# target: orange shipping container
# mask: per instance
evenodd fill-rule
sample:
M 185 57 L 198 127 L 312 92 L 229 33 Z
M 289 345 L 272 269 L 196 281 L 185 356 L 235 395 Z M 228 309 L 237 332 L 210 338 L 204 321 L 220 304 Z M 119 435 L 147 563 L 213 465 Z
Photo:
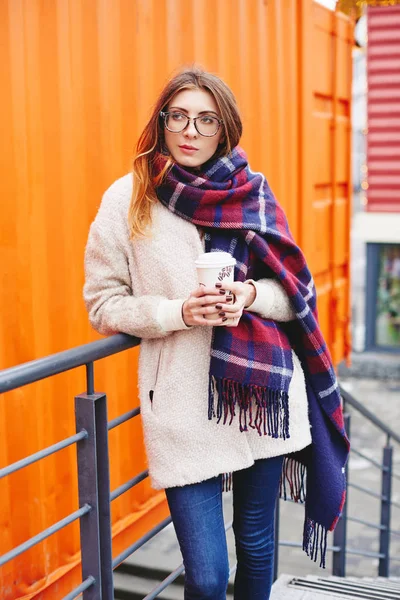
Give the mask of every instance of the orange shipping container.
M 89 325 L 82 300 L 83 255 L 88 229 L 104 191 L 112 181 L 129 170 L 133 146 L 149 115 L 149 108 L 168 76 L 183 64 L 195 61 L 221 75 L 234 90 L 242 113 L 245 133 L 242 140 L 253 169 L 262 170 L 286 211 L 294 235 L 308 257 L 318 290 L 320 320 L 336 363 L 349 353 L 349 262 L 351 62 L 352 26 L 348 19 L 308 0 L 110 0 L 41 2 L 37 0 L 9 0 L 0 3 L 1 52 L 0 101 L 2 123 L 1 168 L 0 258 L 1 268 L 0 367 L 7 367 L 97 339 Z M 0 481 L 0 555 L 78 508 L 75 449 L 69 448 Z M 73 397 L 86 388 L 83 369 L 3 395 L 0 400 L 0 466 L 6 465 L 74 433 Z M 1 599 L 26 598 L 59 599 L 80 582 L 78 525 L 74 524 L 0 568 Z M 115 555 L 167 513 L 164 495 L 143 482 L 111 504 Z M 100 362 L 96 375 L 97 389 L 108 392 L 110 419 L 137 405 L 136 349 Z M 113 489 L 146 467 L 139 419 L 110 432 L 111 485 Z

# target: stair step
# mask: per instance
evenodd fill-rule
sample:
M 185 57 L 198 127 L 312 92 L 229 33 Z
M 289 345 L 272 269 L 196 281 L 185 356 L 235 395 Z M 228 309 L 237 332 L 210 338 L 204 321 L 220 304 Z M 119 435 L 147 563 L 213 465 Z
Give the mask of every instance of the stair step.
M 382 578 L 356 578 L 320 577 L 312 575 L 305 577 L 295 577 L 288 575 L 282 575 L 274 584 L 271 596 L 271 600 L 322 600 L 322 598 L 340 598 L 348 600 L 400 600 L 400 585 L 398 580 L 394 580 Z
M 124 573 L 114 572 L 114 596 L 115 600 L 142 600 L 155 587 L 159 584 L 162 579 L 148 579 Z M 159 598 L 165 600 L 183 600 L 183 586 L 172 584 L 157 596 Z M 165 576 L 169 575 L 166 571 Z

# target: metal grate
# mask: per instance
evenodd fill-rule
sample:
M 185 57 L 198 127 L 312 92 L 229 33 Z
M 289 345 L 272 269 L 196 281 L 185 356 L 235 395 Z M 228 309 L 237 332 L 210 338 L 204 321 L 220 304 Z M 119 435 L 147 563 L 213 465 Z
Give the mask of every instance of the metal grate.
M 331 578 L 321 578 L 317 577 L 299 578 L 295 577 L 290 580 L 288 586 L 299 589 L 320 592 L 324 592 L 327 594 L 336 594 L 340 597 L 345 598 L 356 598 L 368 600 L 395 600 L 400 599 L 400 585 L 389 581 L 384 583 L 382 580 L 368 581 Z

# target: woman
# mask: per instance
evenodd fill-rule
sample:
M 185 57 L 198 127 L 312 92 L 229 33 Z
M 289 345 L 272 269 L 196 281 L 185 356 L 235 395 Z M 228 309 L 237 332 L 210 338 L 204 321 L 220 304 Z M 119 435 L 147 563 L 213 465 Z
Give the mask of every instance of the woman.
M 317 323 L 314 286 L 302 254 L 291 237 L 284 214 L 274 198 L 263 175 L 250 171 L 244 152 L 238 146 L 243 128 L 232 92 L 218 77 L 195 68 L 178 74 L 166 85 L 138 142 L 132 173 L 116 181 L 106 193 L 90 231 L 85 260 L 86 276 L 84 295 L 91 323 L 102 335 L 123 332 L 140 337 L 139 383 L 142 419 L 152 487 L 165 490 L 185 565 L 185 599 L 225 599 L 229 571 L 220 492 L 232 484 L 237 561 L 235 600 L 268 599 L 272 583 L 274 536 L 274 508 L 280 482 L 281 495 L 307 501 L 303 545 L 308 555 L 324 564 L 327 530 L 333 529 L 342 509 L 345 494 L 344 467 L 348 453 L 335 374 Z M 205 251 L 227 251 L 236 258 L 235 282 L 212 288 L 198 287 L 194 260 Z

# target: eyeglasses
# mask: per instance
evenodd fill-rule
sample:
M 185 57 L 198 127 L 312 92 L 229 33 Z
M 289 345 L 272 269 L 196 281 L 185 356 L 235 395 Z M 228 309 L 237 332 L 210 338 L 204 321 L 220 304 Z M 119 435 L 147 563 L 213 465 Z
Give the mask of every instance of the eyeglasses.
M 167 112 L 160 111 L 160 117 L 164 118 L 164 123 L 167 130 L 174 133 L 179 133 L 186 129 L 191 121 L 193 121 L 196 131 L 202 136 L 209 137 L 216 135 L 223 121 L 215 116 L 207 114 L 201 115 L 195 118 L 190 118 L 183 113 L 177 111 Z

